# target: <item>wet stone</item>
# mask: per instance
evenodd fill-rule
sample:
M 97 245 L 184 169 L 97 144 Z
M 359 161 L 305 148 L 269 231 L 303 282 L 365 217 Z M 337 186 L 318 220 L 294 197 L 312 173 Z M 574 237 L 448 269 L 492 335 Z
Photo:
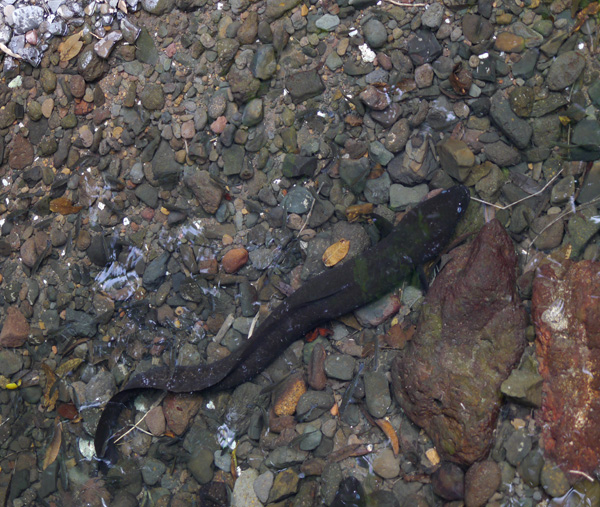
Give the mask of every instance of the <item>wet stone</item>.
M 448 501 L 460 500 L 464 498 L 464 473 L 460 467 L 453 463 L 445 461 L 441 465 L 431 476 L 432 480 L 433 491 L 439 496 Z
M 368 160 L 363 157 L 359 160 L 342 159 L 340 163 L 339 173 L 341 178 L 344 182 L 353 192 L 358 193 L 362 192 L 364 190 L 368 175 L 370 171 Z
M 309 70 L 293 74 L 286 79 L 286 86 L 294 102 L 298 103 L 315 96 L 322 94 L 325 88 L 321 79 L 316 70 Z
M 19 134 L 15 138 L 11 144 L 9 154 L 9 165 L 12 169 L 21 170 L 29 166 L 33 162 L 34 152 L 31 142 L 25 137 Z
M 315 21 L 315 26 L 320 29 L 326 31 L 333 31 L 340 24 L 340 20 L 338 16 L 330 14 L 325 14 Z
M 144 88 L 140 95 L 140 99 L 144 107 L 149 110 L 159 110 L 163 108 L 164 104 L 164 94 L 162 86 L 158 84 L 154 83 L 148 83 Z
M 325 372 L 328 377 L 343 380 L 352 380 L 354 373 L 355 359 L 348 355 L 342 354 L 331 354 L 326 358 L 324 365 Z
M 413 187 L 409 187 L 399 184 L 393 184 L 390 188 L 390 207 L 393 209 L 404 208 L 412 204 L 416 204 L 422 200 L 428 192 L 427 185 L 423 184 Z
M 537 487 L 540 483 L 541 470 L 544 464 L 543 456 L 539 448 L 529 452 L 527 456 L 522 461 L 517 468 L 520 475 L 525 483 L 532 487 Z
M 505 97 L 502 91 L 498 91 L 492 96 L 490 114 L 494 122 L 503 133 L 519 148 L 523 149 L 528 146 L 532 135 L 532 127 L 525 120 L 519 119 L 511 109 L 508 99 Z
M 366 22 L 363 28 L 363 33 L 366 41 L 368 45 L 372 48 L 379 48 L 383 46 L 387 41 L 387 31 L 385 27 L 382 22 L 374 18 Z
M 93 82 L 101 78 L 104 74 L 106 70 L 106 65 L 104 61 L 98 57 L 98 56 L 94 51 L 93 46 L 90 45 L 81 52 L 78 59 L 77 69 L 80 75 L 88 82 Z
M 466 505 L 474 507 L 483 507 L 500 486 L 502 478 L 499 466 L 493 460 L 485 460 L 474 464 L 470 467 L 465 476 L 465 501 Z
M 14 32 L 17 34 L 24 34 L 29 31 L 38 28 L 44 19 L 44 9 L 39 6 L 29 6 L 19 7 L 13 12 L 12 16 Z
M 295 186 L 287 193 L 282 202 L 282 206 L 287 212 L 301 214 L 306 213 L 310 208 L 314 199 L 311 193 L 306 188 L 299 186 Z
M 521 162 L 521 156 L 519 152 L 511 146 L 502 141 L 498 141 L 494 143 L 484 145 L 484 151 L 488 159 L 499 167 L 508 167 L 516 165 Z
M 385 479 L 392 479 L 398 476 L 400 469 L 400 457 L 395 457 L 391 448 L 385 448 L 377 453 L 373 458 L 372 465 L 373 463 L 373 471 L 377 474 Z
M 441 47 L 434 34 L 428 30 L 418 30 L 413 37 L 410 38 L 407 43 L 408 54 L 415 65 L 421 65 L 425 63 L 429 63 L 434 61 L 441 55 L 442 51 Z
M 540 483 L 546 493 L 552 497 L 559 497 L 565 494 L 569 490 L 570 484 L 562 470 L 555 464 L 549 461 L 546 461 L 542 468 L 540 476 Z
M 187 466 L 193 477 L 201 484 L 206 484 L 212 480 L 214 474 L 212 465 L 214 457 L 212 452 L 208 449 L 204 448 L 200 448 L 195 451 L 187 463 Z
M 559 91 L 573 84 L 577 79 L 585 67 L 585 58 L 579 53 L 575 51 L 568 51 L 558 56 L 554 61 L 551 66 L 547 77 L 546 82 L 550 90 Z
M 146 458 L 143 463 L 141 468 L 142 476 L 145 484 L 152 486 L 158 483 L 164 474 L 166 470 L 166 465 L 161 461 L 157 459 L 151 458 Z
M 506 460 L 512 465 L 516 467 L 530 451 L 532 447 L 531 439 L 522 428 L 513 433 L 504 444 L 504 447 L 506 451 Z
M 462 19 L 462 27 L 465 37 L 474 44 L 478 44 L 488 39 L 493 35 L 494 31 L 493 25 L 485 19 L 475 14 L 466 14 Z
M 378 418 L 384 417 L 391 404 L 391 398 L 388 381 L 384 373 L 371 371 L 364 374 L 365 393 L 365 397 L 368 411 L 373 417 Z
M 421 19 L 422 23 L 427 27 L 433 29 L 439 28 L 443 20 L 444 14 L 444 6 L 440 3 L 436 2 L 427 6 L 426 10 L 422 13 Z

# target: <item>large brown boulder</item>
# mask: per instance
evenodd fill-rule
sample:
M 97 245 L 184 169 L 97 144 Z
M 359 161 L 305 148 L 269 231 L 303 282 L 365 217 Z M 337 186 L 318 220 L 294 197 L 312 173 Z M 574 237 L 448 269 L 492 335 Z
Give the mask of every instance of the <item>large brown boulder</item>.
M 597 470 L 600 462 L 600 262 L 582 261 L 576 263 L 568 260 L 561 263 L 551 262 L 540 267 L 533 284 L 532 313 L 536 330 L 536 346 L 540 372 L 544 380 L 542 406 L 537 415 L 542 431 L 542 445 L 545 456 L 558 464 L 572 482 L 580 479 L 580 475 L 567 472 L 574 470 L 590 474 Z
M 394 393 L 401 406 L 413 422 L 424 429 L 436 444 L 438 452 L 446 459 L 461 464 L 469 464 L 485 458 L 493 442 L 492 436 L 501 405 L 500 386 L 520 359 L 525 345 L 526 314 L 516 292 L 516 256 L 512 242 L 500 223 L 495 220 L 485 225 L 472 243 L 460 247 L 451 252 L 451 259 L 438 276 L 427 294 L 415 337 L 393 362 L 392 377 Z

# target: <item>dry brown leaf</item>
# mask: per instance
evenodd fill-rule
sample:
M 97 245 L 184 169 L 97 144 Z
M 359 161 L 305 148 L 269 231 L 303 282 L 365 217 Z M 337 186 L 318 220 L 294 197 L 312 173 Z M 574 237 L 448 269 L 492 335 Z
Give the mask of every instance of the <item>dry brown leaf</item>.
M 350 205 L 345 211 L 348 222 L 354 222 L 358 220 L 363 216 L 371 214 L 373 211 L 374 205 L 371 203 L 365 203 L 367 204 Z
M 343 259 L 347 254 L 349 250 L 350 242 L 345 239 L 342 239 L 328 247 L 324 253 L 322 258 L 324 263 L 327 267 L 331 267 L 335 265 Z
M 63 363 L 57 368 L 55 373 L 58 377 L 63 378 L 69 373 L 77 368 L 83 361 L 82 359 L 78 358 L 75 358 L 68 360 Z
M 578 31 L 589 18 L 590 16 L 594 16 L 599 12 L 600 8 L 600 2 L 593 2 L 588 5 L 583 9 L 577 13 L 577 22 L 573 28 L 572 32 Z
M 465 95 L 469 92 L 472 82 L 472 75 L 470 71 L 459 62 L 454 68 L 449 78 L 451 84 L 453 89 L 457 94 L 461 95 Z
M 59 197 L 50 201 L 50 211 L 59 213 L 63 215 L 67 215 L 77 213 L 84 207 L 80 206 L 74 206 L 71 200 L 67 198 L 63 197 Z
M 81 50 L 83 46 L 83 41 L 81 41 L 82 31 L 79 31 L 66 39 L 59 45 L 60 61 L 66 62 L 78 55 Z
M 390 440 L 395 457 L 397 457 L 400 451 L 399 444 L 399 440 L 395 430 L 392 426 L 387 420 L 383 419 L 376 419 L 375 422 Z
M 58 398 L 59 393 L 57 388 L 53 391 L 51 391 L 56 381 L 56 375 L 48 365 L 42 362 L 41 367 L 45 374 L 46 378 L 46 385 L 44 390 L 43 405 L 48 411 L 53 411 Z
M 53 463 L 56 459 L 60 450 L 62 442 L 62 423 L 57 420 L 53 437 L 46 451 L 43 463 L 43 470 L 44 470 Z

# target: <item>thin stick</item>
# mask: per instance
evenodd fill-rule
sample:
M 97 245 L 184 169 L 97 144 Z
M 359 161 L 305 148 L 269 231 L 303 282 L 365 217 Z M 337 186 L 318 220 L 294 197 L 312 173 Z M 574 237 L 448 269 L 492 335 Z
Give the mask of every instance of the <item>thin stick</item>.
M 399 2 L 395 0 L 384 0 L 394 5 L 404 7 L 425 7 L 429 5 L 430 4 L 424 3 L 407 3 Z
M 257 312 L 252 321 L 250 327 L 247 337 L 250 338 L 252 335 L 259 318 L 260 312 Z
M 569 473 L 580 475 L 584 477 L 590 481 L 591 482 L 595 482 L 593 478 L 591 476 L 584 472 L 577 470 L 569 470 Z
M 140 420 L 119 437 L 115 440 L 115 444 L 117 443 L 132 431 L 137 428 L 141 431 L 144 431 L 137 427 L 141 424 L 141 423 L 147 416 L 151 410 L 160 404 L 166 396 L 166 393 L 162 393 L 160 396 L 150 408 L 140 419 Z
M 224 336 L 231 326 L 233 324 L 234 318 L 233 314 L 229 314 L 224 321 L 216 336 L 214 337 L 213 342 L 220 344 L 221 341 Z
M 548 182 L 541 190 L 514 202 L 508 205 L 504 206 L 497 205 L 471 196 L 471 200 L 485 204 L 496 208 L 501 210 L 505 210 L 510 208 L 530 198 L 540 194 L 548 188 L 558 176 L 562 173 L 563 169 L 561 169 L 555 176 L 551 178 Z
M 315 203 L 316 203 L 317 197 L 314 197 L 312 204 L 308 213 L 305 221 L 298 233 L 297 237 L 300 237 L 301 234 L 307 225 L 311 217 Z M 322 182 L 317 191 L 317 196 L 318 196 L 324 184 Z
M 534 243 L 540 236 L 546 230 L 560 220 L 566 216 L 572 213 L 579 211 L 587 206 L 594 204 L 600 201 L 600 196 L 586 203 L 580 205 L 572 209 L 570 209 L 558 215 L 557 218 L 544 227 L 533 239 L 530 244 L 527 250 L 527 255 L 529 255 L 529 252 Z

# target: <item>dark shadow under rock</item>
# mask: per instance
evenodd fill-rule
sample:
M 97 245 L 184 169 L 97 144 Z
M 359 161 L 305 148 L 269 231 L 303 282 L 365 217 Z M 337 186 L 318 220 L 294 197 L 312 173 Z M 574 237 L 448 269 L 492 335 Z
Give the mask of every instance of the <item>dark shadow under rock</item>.
M 494 220 L 483 227 L 474 241 L 451 252 L 451 260 L 437 277 L 426 298 L 415 337 L 400 354 L 392 364 L 392 378 L 394 393 L 400 404 L 411 420 L 424 429 L 436 444 L 438 452 L 446 459 L 461 464 L 470 464 L 485 457 L 493 442 L 493 434 L 501 404 L 500 386 L 517 364 L 525 346 L 525 329 L 527 318 L 516 291 L 516 254 L 511 240 L 499 222 Z

